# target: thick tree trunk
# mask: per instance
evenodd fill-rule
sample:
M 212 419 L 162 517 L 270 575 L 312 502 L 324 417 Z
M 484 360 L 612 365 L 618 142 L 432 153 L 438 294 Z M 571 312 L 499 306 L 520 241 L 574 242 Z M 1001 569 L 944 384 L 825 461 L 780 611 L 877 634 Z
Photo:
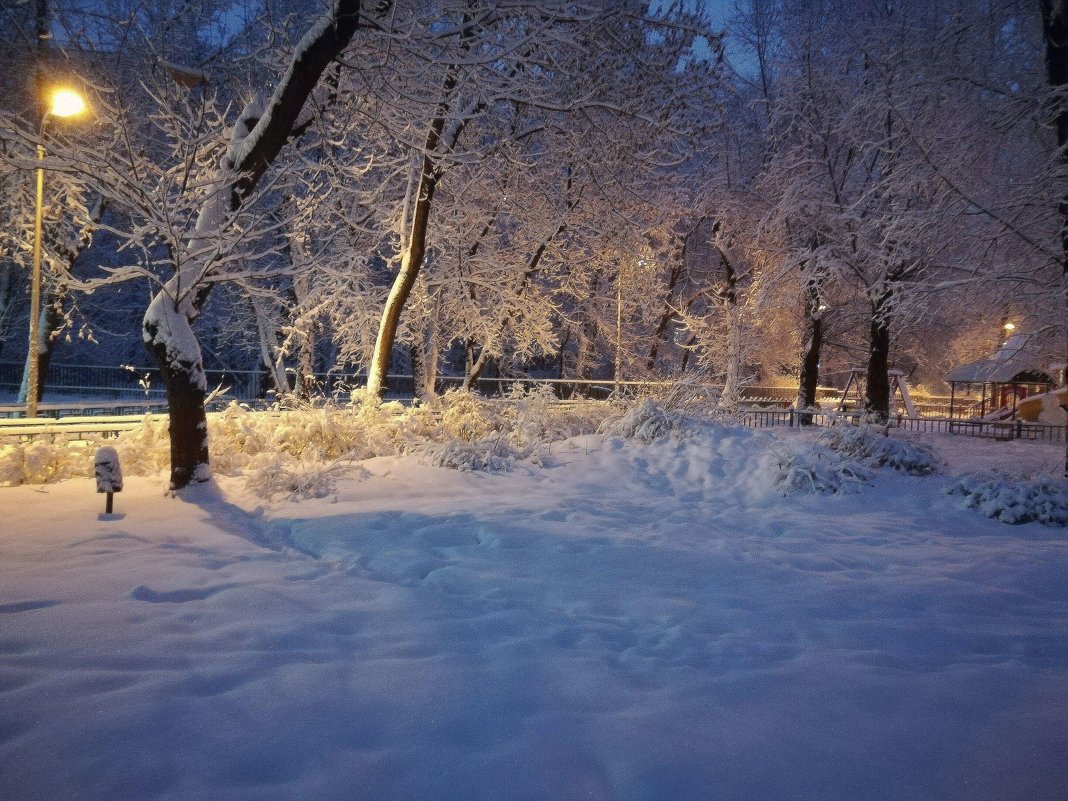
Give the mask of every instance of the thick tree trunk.
M 871 416 L 881 421 L 888 420 L 890 412 L 890 389 L 888 376 L 890 341 L 890 324 L 888 308 L 889 296 L 886 292 L 872 300 L 871 311 L 869 357 L 867 367 L 865 397 L 865 410 Z
M 153 330 L 151 338 L 146 341 L 146 350 L 160 370 L 166 391 L 169 413 L 170 452 L 171 459 L 170 484 L 172 489 L 178 489 L 193 483 L 210 480 L 207 424 L 205 404 L 206 383 L 202 363 L 190 363 L 175 359 Z
M 740 402 L 742 377 L 742 366 L 743 354 L 741 314 L 739 307 L 737 290 L 738 276 L 733 264 L 725 250 L 717 245 L 716 248 L 720 256 L 724 275 L 724 288 L 718 294 L 725 304 L 727 320 L 727 343 L 724 370 L 725 375 L 724 386 L 720 401 L 721 405 L 730 410 L 736 410 Z
M 805 283 L 805 315 L 799 378 L 799 388 L 796 408 L 800 412 L 799 421 L 801 425 L 811 425 L 813 416 L 803 412 L 816 407 L 819 378 L 819 368 L 823 336 L 823 325 L 820 299 L 815 287 L 810 281 Z
M 728 311 L 728 326 L 724 386 L 720 402 L 723 407 L 736 412 L 741 402 L 742 378 L 742 367 L 744 346 L 742 341 L 743 333 L 740 317 L 740 312 L 736 305 L 732 305 Z
M 465 344 L 465 374 L 462 386 L 466 390 L 471 390 L 481 378 L 490 359 L 488 349 L 484 346 L 480 348 L 474 340 L 468 340 Z

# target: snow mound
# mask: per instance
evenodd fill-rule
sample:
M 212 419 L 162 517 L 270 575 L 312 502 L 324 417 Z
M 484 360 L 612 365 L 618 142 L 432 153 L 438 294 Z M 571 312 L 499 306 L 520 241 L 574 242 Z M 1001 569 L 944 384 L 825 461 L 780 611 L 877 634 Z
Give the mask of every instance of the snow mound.
M 986 516 L 1008 524 L 1021 524 L 1029 522 L 1037 522 L 1051 526 L 1068 526 L 1068 482 L 1060 481 L 1049 478 L 1023 479 L 1013 479 L 992 473 L 963 474 L 946 489 L 947 494 L 963 497 L 967 508 L 974 509 Z
M 651 442 L 641 442 L 637 437 L 629 441 L 619 438 L 609 440 L 610 447 L 603 452 L 602 461 L 589 464 L 590 471 L 614 476 L 621 486 L 631 487 L 630 494 L 636 497 L 652 486 L 681 503 L 711 503 L 718 507 L 736 506 L 762 502 L 776 493 L 776 457 L 766 437 L 748 429 L 715 423 L 691 421 L 683 430 L 685 435 L 667 434 Z

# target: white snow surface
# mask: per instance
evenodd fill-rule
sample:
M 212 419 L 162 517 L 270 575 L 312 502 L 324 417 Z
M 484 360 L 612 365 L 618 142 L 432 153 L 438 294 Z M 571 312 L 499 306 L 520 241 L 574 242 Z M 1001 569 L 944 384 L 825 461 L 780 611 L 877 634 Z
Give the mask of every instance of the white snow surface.
M 775 466 L 806 434 L 769 434 L 718 426 L 701 435 L 645 443 L 589 435 L 554 445 L 540 469 L 521 462 L 509 473 L 464 472 L 435 467 L 413 456 L 369 459 L 327 499 L 260 505 L 232 478 L 166 497 L 163 478 L 129 478 L 109 517 L 91 479 L 0 490 L 0 798 L 14 800 L 279 799 L 742 801 L 1063 800 L 1068 794 L 1068 542 L 1063 527 L 999 524 L 945 493 L 952 475 L 911 476 L 885 468 L 850 495 L 781 494 Z M 1064 446 L 1004 450 L 942 438 L 937 446 L 952 473 L 971 467 L 980 454 L 1053 465 Z

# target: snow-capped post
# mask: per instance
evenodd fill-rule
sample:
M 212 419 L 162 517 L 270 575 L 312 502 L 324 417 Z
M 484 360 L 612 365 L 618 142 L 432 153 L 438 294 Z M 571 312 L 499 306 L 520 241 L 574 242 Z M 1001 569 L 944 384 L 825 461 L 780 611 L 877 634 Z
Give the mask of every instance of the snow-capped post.
M 106 493 L 106 514 L 111 514 L 113 510 L 113 494 L 123 490 L 123 481 L 118 454 L 113 447 L 104 446 L 97 450 L 94 457 L 94 470 L 98 493 Z
M 335 0 L 299 42 L 288 67 L 269 99 L 254 98 L 246 105 L 233 129 L 229 145 L 215 172 L 215 187 L 202 206 L 194 230 L 170 280 L 157 292 L 144 316 L 142 328 L 145 347 L 158 366 L 168 395 L 172 490 L 211 479 L 205 403 L 207 387 L 200 346 L 191 325 L 216 278 L 212 242 L 226 222 L 249 197 L 286 143 L 310 124 L 313 116 L 301 114 L 326 67 L 345 49 L 359 25 L 361 0 Z M 383 13 L 391 3 L 379 2 L 372 10 Z

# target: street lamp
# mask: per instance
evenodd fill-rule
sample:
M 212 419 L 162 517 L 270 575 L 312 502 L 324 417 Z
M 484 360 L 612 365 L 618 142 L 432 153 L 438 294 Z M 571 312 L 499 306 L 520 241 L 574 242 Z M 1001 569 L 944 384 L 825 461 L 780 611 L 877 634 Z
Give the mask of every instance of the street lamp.
M 49 106 L 42 117 L 39 142 L 37 146 L 36 197 L 31 284 L 31 302 L 29 326 L 29 341 L 26 410 L 25 415 L 29 419 L 37 416 L 39 377 L 39 326 L 40 304 L 44 166 L 46 152 L 43 141 L 45 126 L 49 116 L 65 118 L 79 115 L 86 110 L 86 103 L 78 93 L 68 88 L 60 88 L 53 92 Z

